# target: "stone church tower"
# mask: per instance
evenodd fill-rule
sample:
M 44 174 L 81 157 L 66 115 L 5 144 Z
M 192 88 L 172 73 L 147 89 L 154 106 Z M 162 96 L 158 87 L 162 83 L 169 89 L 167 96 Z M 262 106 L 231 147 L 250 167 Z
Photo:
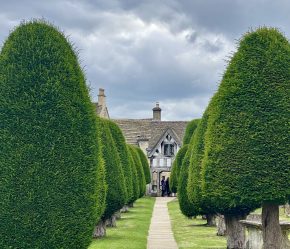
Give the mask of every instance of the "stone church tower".
M 149 194 L 160 196 L 160 183 L 163 176 L 166 178 L 170 176 L 172 164 L 178 151 L 181 147 L 185 129 L 188 123 L 187 121 L 162 121 L 161 116 L 162 111 L 158 101 L 152 111 L 152 118 L 136 119 L 113 119 L 113 121 L 119 125 L 125 137 L 127 143 L 140 147 L 147 157 L 149 162 L 152 180 L 148 190 Z M 106 118 L 110 118 L 106 105 L 104 89 L 100 89 L 98 97 L 98 102 L 96 105 L 99 116 Z

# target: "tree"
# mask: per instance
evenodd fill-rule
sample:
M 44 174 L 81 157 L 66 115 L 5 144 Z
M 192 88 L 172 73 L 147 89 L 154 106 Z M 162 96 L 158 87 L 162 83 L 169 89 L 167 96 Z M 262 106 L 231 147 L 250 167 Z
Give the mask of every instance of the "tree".
M 108 188 L 106 199 L 106 207 L 102 219 L 95 229 L 94 237 L 100 237 L 105 235 L 105 224 L 106 220 L 112 219 L 115 212 L 119 211 L 123 207 L 126 202 L 126 191 L 124 175 L 118 151 L 115 144 L 113 137 L 110 130 L 111 121 L 105 119 L 97 118 L 99 127 L 100 125 L 102 148 L 102 154 L 104 161 L 106 172 L 106 181 Z
M 133 158 L 134 165 L 136 169 L 138 182 L 139 186 L 139 194 L 138 198 L 143 197 L 146 191 L 146 184 L 145 177 L 141 161 L 137 151 L 137 147 L 130 145 L 129 144 L 130 151 Z
M 197 212 L 196 207 L 191 204 L 188 198 L 187 189 L 188 175 L 188 171 L 190 162 L 191 150 L 190 146 L 188 144 L 183 146 L 180 150 L 183 150 L 184 157 L 181 164 L 179 176 L 178 187 L 178 199 L 181 212 L 186 216 L 189 217 L 195 216 Z
M 124 136 L 121 130 L 117 124 L 112 121 L 107 121 L 116 147 L 120 158 L 121 164 L 123 171 L 125 180 L 126 192 L 126 204 L 130 203 L 129 202 L 133 197 L 133 179 L 132 170 L 129 159 L 129 154 Z
M 212 100 L 212 109 L 209 114 L 208 125 L 205 137 L 205 151 L 202 166 L 203 181 L 202 186 L 207 203 L 218 211 L 225 214 L 227 226 L 232 225 L 234 220 L 238 218 L 244 218 L 248 212 L 262 204 L 262 221 L 264 244 L 264 248 L 281 248 L 281 230 L 279 224 L 279 204 L 284 204 L 290 192 L 290 185 L 284 185 L 290 181 L 290 170 L 287 160 L 289 138 L 287 120 L 289 120 L 289 96 L 290 72 L 289 68 L 290 48 L 288 40 L 274 28 L 260 28 L 255 31 L 248 33 L 241 39 L 238 50 L 233 57 L 228 66 L 217 93 Z M 229 248 L 241 248 L 237 245 L 228 245 Z M 234 230 L 238 225 L 234 225 L 228 232 Z
M 127 144 L 127 148 L 129 155 L 129 160 L 132 172 L 133 184 L 133 195 L 131 199 L 129 201 L 129 206 L 132 207 L 133 207 L 133 203 L 139 198 L 140 194 L 140 187 L 137 171 L 136 165 L 135 165 L 133 157 L 133 150 L 131 145 Z
M 172 171 L 170 177 L 170 183 L 169 181 L 170 186 L 170 190 L 174 193 L 176 193 L 178 189 L 179 178 L 180 172 L 180 167 L 181 169 L 183 159 L 187 150 L 187 147 L 184 148 L 184 150 L 183 147 L 177 152 L 177 154 L 173 163 L 173 166 Z
M 140 158 L 144 174 L 145 178 L 145 180 L 146 184 L 150 184 L 151 182 L 151 176 L 149 164 L 145 154 L 144 153 L 139 147 L 136 147 L 137 152 Z
M 1 139 L 0 174 L 0 232 L 1 236 L 0 248 L 87 248 L 90 243 L 95 222 L 99 220 L 104 208 L 102 200 L 105 195 L 104 171 L 100 156 L 99 135 L 96 124 L 95 111 L 90 99 L 83 72 L 79 65 L 77 57 L 72 47 L 63 34 L 51 25 L 43 21 L 24 22 L 12 32 L 4 44 L 0 57 L 0 135 Z
M 194 119 L 192 120 L 187 124 L 184 137 L 183 140 L 183 145 L 189 144 L 194 133 L 194 132 L 196 129 L 200 120 L 201 119 Z

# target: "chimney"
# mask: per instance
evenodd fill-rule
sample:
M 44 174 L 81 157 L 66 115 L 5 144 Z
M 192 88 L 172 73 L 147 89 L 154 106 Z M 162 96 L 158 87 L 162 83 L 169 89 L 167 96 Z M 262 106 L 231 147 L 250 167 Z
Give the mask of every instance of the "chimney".
M 155 107 L 151 110 L 153 110 L 153 120 L 156 121 L 161 121 L 161 108 L 159 106 L 159 102 L 156 102 L 156 107 Z
M 104 106 L 106 105 L 105 98 L 106 97 L 104 93 L 104 89 L 103 88 L 99 88 L 98 101 L 98 106 Z

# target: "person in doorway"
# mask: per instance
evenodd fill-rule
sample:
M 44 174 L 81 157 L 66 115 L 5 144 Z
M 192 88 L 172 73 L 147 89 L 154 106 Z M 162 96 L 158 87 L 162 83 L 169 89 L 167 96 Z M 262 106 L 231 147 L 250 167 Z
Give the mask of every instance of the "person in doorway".
M 165 176 L 162 176 L 161 185 L 161 196 L 164 197 L 165 196 L 166 188 Z
M 170 195 L 169 179 L 169 177 L 168 177 L 165 182 L 165 191 L 167 196 L 169 197 Z

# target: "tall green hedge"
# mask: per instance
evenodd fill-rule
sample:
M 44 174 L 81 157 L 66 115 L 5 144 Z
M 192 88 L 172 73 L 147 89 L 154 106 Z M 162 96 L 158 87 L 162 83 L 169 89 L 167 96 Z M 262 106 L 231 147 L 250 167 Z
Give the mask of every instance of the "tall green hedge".
M 197 128 L 198 124 L 200 120 L 201 119 L 195 119 L 191 121 L 187 124 L 183 140 L 183 145 L 189 144 L 196 128 Z
M 182 162 L 185 156 L 187 149 L 187 147 L 183 146 L 178 152 L 173 163 L 173 164 L 170 177 L 170 181 L 169 183 L 171 192 L 176 193 L 178 189 L 179 181 L 180 169 L 182 165 Z
M 110 129 L 111 121 L 104 119 L 98 118 L 99 124 L 101 128 L 102 153 L 104 161 L 106 172 L 106 180 L 108 187 L 107 195 L 106 200 L 106 208 L 104 213 L 101 220 L 105 220 L 111 217 L 114 213 L 122 208 L 126 202 L 126 191 L 124 175 L 118 151 L 112 135 Z
M 132 170 L 129 159 L 129 154 L 126 143 L 125 138 L 121 130 L 117 124 L 112 121 L 108 122 L 111 133 L 115 142 L 116 147 L 119 154 L 120 159 L 123 170 L 125 180 L 126 192 L 126 204 L 130 203 L 129 202 L 133 197 L 133 175 Z
M 94 226 L 100 217 L 103 206 L 97 201 L 102 199 L 105 190 L 104 175 L 100 157 L 97 128 L 94 108 L 91 103 L 85 82 L 85 78 L 72 47 L 63 34 L 54 27 L 42 21 L 23 23 L 12 32 L 4 44 L 0 56 L 0 189 L 0 248 L 87 248 L 90 243 Z
M 145 178 L 145 180 L 146 184 L 150 184 L 151 182 L 151 174 L 149 165 L 148 160 L 146 156 L 142 150 L 138 147 L 136 149 L 140 158 L 144 174 Z
M 286 199 L 290 192 L 290 183 L 289 150 L 289 113 L 290 107 L 289 100 L 290 78 L 290 48 L 288 40 L 277 30 L 269 28 L 260 28 L 253 32 L 247 33 L 241 40 L 237 51 L 230 62 L 224 75 L 216 96 L 212 102 L 214 107 L 209 116 L 207 132 L 205 138 L 205 155 L 202 165 L 204 176 L 202 186 L 206 199 L 210 205 L 214 204 L 217 210 L 223 213 L 247 212 L 251 209 L 261 205 L 263 201 L 270 201 L 279 204 L 284 204 Z
M 185 153 L 180 170 L 179 176 L 178 189 L 178 199 L 181 212 L 186 216 L 189 217 L 195 216 L 197 213 L 197 207 L 192 205 L 188 197 L 187 190 L 188 176 L 188 172 L 190 163 L 191 151 L 191 146 L 188 144 L 180 148 L 185 151 Z
M 137 151 L 137 148 L 138 147 L 130 145 L 132 146 L 129 146 L 131 151 L 131 154 L 133 158 L 134 162 L 134 166 L 135 166 L 138 178 L 139 188 L 139 198 L 143 196 L 145 196 L 144 195 L 146 191 L 146 184 L 145 177 L 141 161 Z
M 133 186 L 133 195 L 132 197 L 129 201 L 130 204 L 134 203 L 139 197 L 140 195 L 140 186 L 138 177 L 137 170 L 133 157 L 133 151 L 132 146 L 127 144 L 127 148 L 129 155 L 129 161 L 131 168 L 132 172 Z
M 194 135 L 191 140 L 190 145 L 192 148 L 189 168 L 188 173 L 187 194 L 189 199 L 193 206 L 195 206 L 199 210 L 199 214 L 212 213 L 208 206 L 203 206 L 201 191 L 201 183 L 202 179 L 201 172 L 201 164 L 203 159 L 204 153 L 204 138 L 207 126 L 208 115 L 206 110 L 195 131 Z

